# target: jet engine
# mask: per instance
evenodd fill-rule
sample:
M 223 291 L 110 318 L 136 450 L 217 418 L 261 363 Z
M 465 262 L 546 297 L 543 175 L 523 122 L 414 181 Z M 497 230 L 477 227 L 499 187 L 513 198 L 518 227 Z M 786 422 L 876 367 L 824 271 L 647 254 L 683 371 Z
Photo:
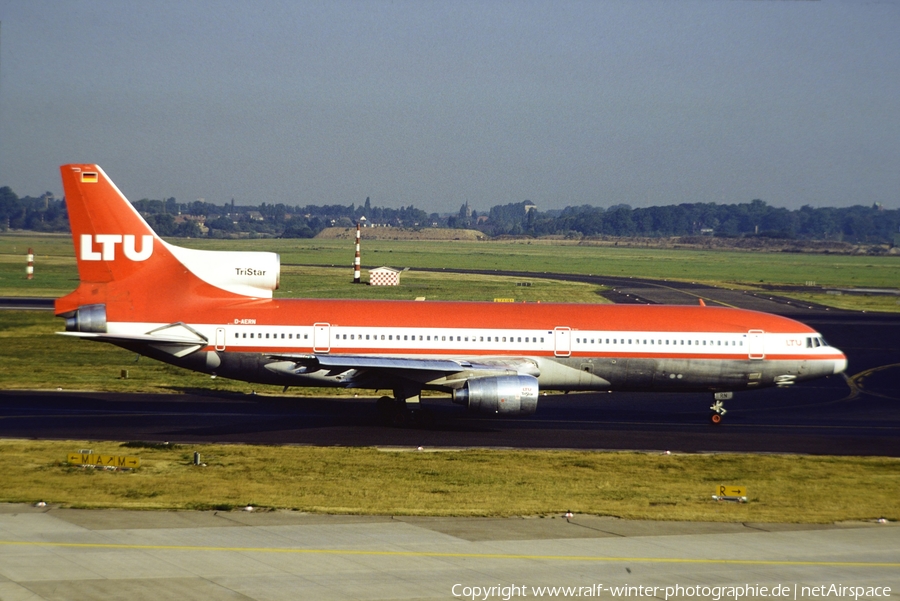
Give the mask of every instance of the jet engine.
M 93 304 L 91 305 L 82 305 L 76 310 L 68 312 L 61 316 L 65 318 L 66 326 L 66 331 L 73 332 L 106 333 L 107 329 L 106 310 L 106 304 Z
M 280 277 L 280 257 L 277 253 L 267 252 L 233 251 L 215 251 L 191 249 L 167 244 L 167 247 L 177 259 L 199 278 L 214 286 L 234 293 L 257 298 L 272 298 L 272 291 L 278 289 Z
M 453 402 L 457 404 L 466 405 L 469 410 L 485 413 L 516 415 L 528 415 L 534 413 L 537 405 L 539 388 L 537 378 L 526 375 L 475 378 L 467 380 L 463 387 L 453 391 Z

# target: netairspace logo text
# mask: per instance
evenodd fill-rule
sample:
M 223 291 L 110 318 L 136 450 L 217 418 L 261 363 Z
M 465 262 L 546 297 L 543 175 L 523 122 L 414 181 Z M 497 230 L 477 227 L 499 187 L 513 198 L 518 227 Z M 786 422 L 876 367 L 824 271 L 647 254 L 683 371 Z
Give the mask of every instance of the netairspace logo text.
M 700 597 L 718 601 L 729 600 L 738 601 L 751 598 L 802 599 L 825 598 L 829 597 L 850 599 L 891 597 L 891 587 L 875 586 L 846 586 L 842 584 L 824 584 L 816 586 L 796 585 L 772 585 L 708 586 L 698 585 L 650 586 L 636 585 L 608 586 L 598 583 L 590 586 L 540 586 L 510 585 L 474 586 L 455 584 L 451 591 L 454 597 L 476 601 L 500 600 L 509 601 L 514 598 L 540 597 L 559 598 L 592 598 L 604 594 L 614 597 L 653 597 L 665 599 Z

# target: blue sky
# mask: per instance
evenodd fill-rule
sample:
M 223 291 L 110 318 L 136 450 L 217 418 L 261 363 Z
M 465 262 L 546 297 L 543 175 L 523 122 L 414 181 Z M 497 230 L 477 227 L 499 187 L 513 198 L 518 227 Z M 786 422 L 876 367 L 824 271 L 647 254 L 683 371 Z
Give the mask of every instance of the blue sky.
M 477 209 L 530 199 L 542 210 L 580 204 L 646 206 L 687 202 L 735 203 L 758 198 L 778 207 L 900 204 L 900 4 L 891 2 L 733 1 L 524 2 L 404 1 L 248 2 L 214 1 L 0 0 L 0 182 L 20 195 L 61 192 L 57 166 L 70 162 L 98 162 L 130 199 L 172 197 L 184 202 L 201 198 L 214 203 L 361 204 L 369 196 L 376 205 L 454 212 L 465 202 Z

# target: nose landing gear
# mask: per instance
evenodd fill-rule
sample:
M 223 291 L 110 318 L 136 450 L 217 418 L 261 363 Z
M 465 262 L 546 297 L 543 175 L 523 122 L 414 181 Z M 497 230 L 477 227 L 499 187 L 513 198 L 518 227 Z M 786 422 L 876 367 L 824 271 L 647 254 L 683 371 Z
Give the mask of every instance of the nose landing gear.
M 710 417 L 711 424 L 717 425 L 721 423 L 727 411 L 724 407 L 724 401 L 729 400 L 733 398 L 733 392 L 721 392 L 715 393 L 714 397 L 715 401 L 710 407 L 711 412 Z

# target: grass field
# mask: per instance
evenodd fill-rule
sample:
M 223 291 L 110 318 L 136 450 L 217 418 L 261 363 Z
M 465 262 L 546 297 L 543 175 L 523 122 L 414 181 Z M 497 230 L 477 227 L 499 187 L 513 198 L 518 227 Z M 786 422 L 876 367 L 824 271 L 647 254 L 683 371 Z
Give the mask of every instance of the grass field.
M 595 274 L 684 280 L 752 287 L 762 284 L 802 285 L 813 281 L 818 286 L 877 288 L 900 288 L 900 256 L 857 256 L 814 254 L 599 247 L 537 241 L 495 242 L 449 241 L 380 241 L 364 241 L 362 262 L 365 268 L 387 265 L 397 268 L 441 268 Z M 4 234 L 0 237 L 0 296 L 54 296 L 72 289 L 77 279 L 70 236 L 66 235 Z M 279 252 L 285 272 L 295 265 L 336 266 L 352 276 L 353 245 L 346 240 L 282 240 L 278 239 L 234 240 L 178 239 L 174 243 L 195 248 L 219 250 L 258 250 Z M 29 246 L 36 252 L 35 281 L 24 281 L 25 253 Z M 276 295 L 303 295 L 303 291 L 288 283 Z
M 0 442 L 0 471 L 5 475 L 0 502 L 47 502 L 76 507 L 115 507 L 145 509 L 232 509 L 247 505 L 327 513 L 478 516 L 559 515 L 566 511 L 640 519 L 749 522 L 794 522 L 817 523 L 851 520 L 900 519 L 900 460 L 884 458 L 808 457 L 765 455 L 657 455 L 623 452 L 467 450 L 434 452 L 383 451 L 370 448 L 275 447 L 244 445 L 210 445 L 167 447 L 78 441 L 66 442 L 4 440 Z M 66 465 L 66 454 L 90 447 L 97 454 L 140 456 L 142 467 L 134 472 L 108 472 Z M 710 498 L 719 484 L 747 486 L 749 502 L 745 504 L 717 503 Z M 199 452 L 206 467 L 192 466 L 193 451 Z

